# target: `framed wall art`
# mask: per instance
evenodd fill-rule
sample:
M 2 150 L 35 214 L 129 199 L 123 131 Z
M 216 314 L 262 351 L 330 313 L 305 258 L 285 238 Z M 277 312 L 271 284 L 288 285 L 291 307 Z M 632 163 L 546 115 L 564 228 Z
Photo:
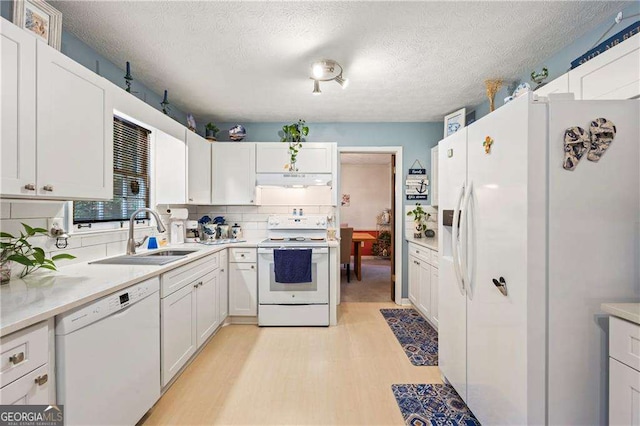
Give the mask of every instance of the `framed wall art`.
M 62 23 L 62 13 L 51 6 L 42 0 L 14 0 L 13 7 L 14 13 L 13 22 L 18 26 L 32 33 L 40 39 L 56 49 L 60 51 L 61 45 Z
M 465 126 L 466 108 L 463 108 L 444 117 L 444 138 L 456 132 Z

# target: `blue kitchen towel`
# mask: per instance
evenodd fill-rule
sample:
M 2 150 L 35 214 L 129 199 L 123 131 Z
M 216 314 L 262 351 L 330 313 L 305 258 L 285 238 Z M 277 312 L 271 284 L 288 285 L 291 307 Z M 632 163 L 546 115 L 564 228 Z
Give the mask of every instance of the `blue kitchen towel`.
M 279 283 L 307 283 L 312 282 L 312 249 L 274 249 L 274 263 L 275 281 Z

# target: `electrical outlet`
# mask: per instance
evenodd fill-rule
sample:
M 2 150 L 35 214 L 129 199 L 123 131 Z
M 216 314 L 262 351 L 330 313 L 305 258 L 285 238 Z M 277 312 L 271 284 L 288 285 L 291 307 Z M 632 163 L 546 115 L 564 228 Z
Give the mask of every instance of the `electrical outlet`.
M 49 218 L 47 221 L 48 228 L 47 228 L 50 233 L 52 234 L 56 234 L 56 232 L 51 232 L 54 230 L 60 230 L 57 232 L 62 233 L 64 233 L 64 219 L 62 218 Z

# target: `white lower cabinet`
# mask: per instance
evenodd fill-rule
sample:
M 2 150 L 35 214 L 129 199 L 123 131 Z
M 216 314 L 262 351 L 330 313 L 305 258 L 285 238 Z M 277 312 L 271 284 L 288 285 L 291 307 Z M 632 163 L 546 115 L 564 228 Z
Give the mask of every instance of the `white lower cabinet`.
M 49 320 L 29 327 L 0 338 L 0 405 L 26 405 L 49 404 L 55 403 L 55 386 L 52 375 L 51 367 L 53 359 L 50 354 L 54 344 L 49 337 L 52 332 L 53 320 Z
M 640 325 L 611 316 L 609 326 L 609 424 L 613 426 L 624 425 L 640 426 Z
M 229 316 L 257 316 L 257 265 L 255 261 L 257 254 L 256 249 L 236 248 L 230 248 L 229 277 Z
M 191 286 L 186 286 L 161 300 L 161 347 L 162 385 L 166 386 L 175 375 L 196 351 L 197 343 L 195 324 L 196 298 L 195 289 Z
M 432 321 L 437 328 L 439 324 L 438 314 L 439 286 L 439 271 L 437 267 L 432 266 L 430 269 L 431 276 L 430 280 L 431 296 L 431 317 Z M 436 257 L 437 259 L 437 252 Z
M 173 288 L 173 292 L 163 295 L 161 302 L 161 373 L 162 387 L 166 386 L 188 361 L 197 350 L 213 333 L 218 327 L 220 323 L 218 299 L 219 298 L 218 253 L 194 262 L 191 270 L 201 272 L 189 280 L 184 280 L 181 288 Z M 165 274 L 179 273 L 188 276 L 190 270 L 187 265 Z M 203 261 L 210 266 L 207 270 L 202 271 Z
M 45 405 L 49 404 L 49 389 L 50 383 L 49 379 L 50 373 L 49 368 L 49 364 L 45 364 L 8 385 L 2 388 L 0 392 L 0 404 L 5 405 Z
M 429 249 L 410 243 L 409 246 L 409 266 L 408 297 L 411 302 L 422 314 L 426 318 L 437 328 L 438 324 L 438 255 L 437 251 Z
M 609 399 L 609 423 L 611 426 L 618 425 L 627 425 L 640 426 L 640 372 L 620 362 L 613 358 L 610 358 L 610 365 L 609 372 L 610 376 Z
M 228 264 L 228 255 L 226 249 L 220 253 L 219 272 L 219 297 L 218 301 L 219 305 L 219 322 L 221 326 L 226 319 L 229 313 L 229 300 L 228 293 L 229 295 Z

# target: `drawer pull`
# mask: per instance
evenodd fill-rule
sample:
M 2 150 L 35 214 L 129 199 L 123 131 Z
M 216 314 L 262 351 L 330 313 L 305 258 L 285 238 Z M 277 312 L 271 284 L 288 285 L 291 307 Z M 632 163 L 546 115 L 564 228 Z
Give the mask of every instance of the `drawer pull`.
M 52 185 L 44 185 L 42 189 L 45 191 L 49 192 L 53 192 L 54 189 Z
M 224 272 L 224 269 L 221 269 L 221 272 Z
M 246 254 L 241 254 L 241 258 L 242 256 L 244 259 L 245 255 Z
M 39 376 L 36 378 L 35 379 L 35 383 L 36 383 L 40 386 L 44 385 L 48 380 L 48 374 L 43 374 L 45 375 Z
M 36 189 L 36 185 L 32 183 L 31 183 L 24 185 L 24 189 L 27 190 L 34 191 Z
M 416 254 L 419 254 L 421 252 L 418 250 L 416 250 Z
M 9 361 L 14 365 L 16 365 L 24 361 L 25 357 L 25 356 L 24 352 L 20 352 L 20 353 L 10 356 Z

